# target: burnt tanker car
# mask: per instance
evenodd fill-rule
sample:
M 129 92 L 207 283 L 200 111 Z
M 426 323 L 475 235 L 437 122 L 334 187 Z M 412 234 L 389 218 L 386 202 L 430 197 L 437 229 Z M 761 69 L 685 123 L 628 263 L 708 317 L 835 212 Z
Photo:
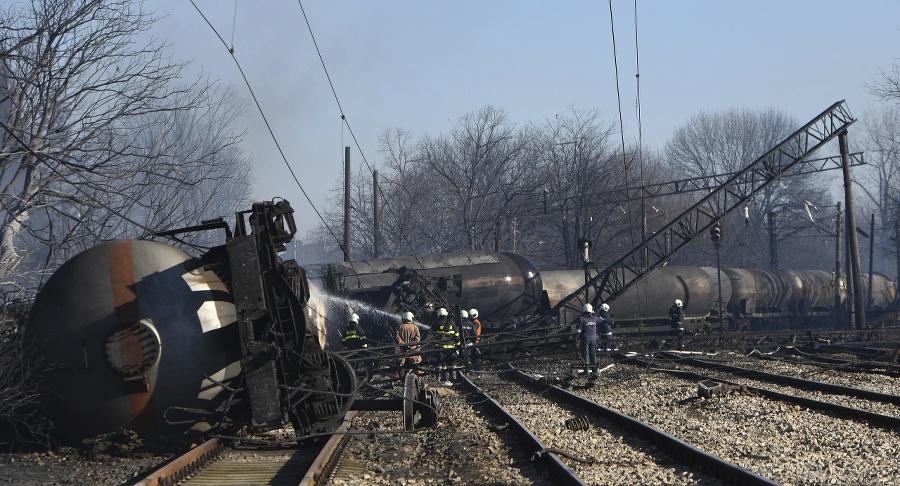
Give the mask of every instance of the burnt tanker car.
M 373 308 L 395 315 L 410 309 L 420 319 L 425 318 L 426 310 L 437 306 L 477 308 L 482 316 L 498 319 L 532 315 L 547 304 L 540 273 L 531 261 L 519 254 L 507 252 L 468 251 L 307 266 L 309 279 L 322 287 L 326 293 L 365 303 Z M 356 308 L 362 316 L 370 338 L 378 340 L 390 339 L 391 327 L 376 315 Z
M 172 246 L 154 241 L 124 240 L 105 243 L 76 255 L 55 273 L 37 295 L 25 334 L 43 360 L 42 401 L 63 438 L 81 439 L 128 427 L 145 436 L 179 433 L 190 429 L 202 431 L 224 425 L 247 424 L 259 432 L 292 425 L 298 435 L 333 430 L 350 406 L 356 384 L 353 368 L 342 358 L 323 350 L 324 337 L 316 322 L 304 271 L 293 260 L 283 261 L 276 256 L 296 230 L 288 201 L 256 203 L 251 210 L 238 213 L 234 235 L 221 219 L 181 231 L 225 230 L 227 242 L 196 258 Z
M 723 268 L 721 272 L 721 295 L 725 320 L 731 329 L 788 329 L 792 327 L 832 327 L 835 299 L 834 278 L 830 272 L 811 270 L 807 271 Z M 718 322 L 719 276 L 715 267 L 675 267 L 658 268 L 609 304 L 618 326 L 629 327 L 639 323 L 646 325 L 665 324 L 668 318 L 668 310 L 675 299 L 683 300 L 686 327 L 695 331 L 710 327 L 710 321 Z M 584 273 L 580 271 L 546 271 L 541 273 L 543 285 L 550 303 L 555 305 L 584 285 Z M 892 304 L 896 297 L 894 282 L 882 274 L 872 274 L 872 310 L 883 310 Z M 576 320 L 585 297 L 582 293 L 572 304 L 561 309 L 560 322 L 570 322 Z M 842 279 L 840 292 L 841 304 L 846 306 L 847 294 Z M 863 298 L 869 298 L 868 276 L 864 276 Z M 588 289 L 586 298 L 591 302 L 594 298 L 593 289 Z

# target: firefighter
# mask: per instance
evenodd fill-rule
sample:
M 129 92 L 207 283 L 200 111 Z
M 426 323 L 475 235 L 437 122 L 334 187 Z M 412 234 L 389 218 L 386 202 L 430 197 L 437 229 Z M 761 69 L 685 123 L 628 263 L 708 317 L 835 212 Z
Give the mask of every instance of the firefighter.
M 459 340 L 459 333 L 449 315 L 447 309 L 442 307 L 438 309 L 434 332 L 436 342 L 436 346 L 440 351 L 438 354 L 438 366 L 437 368 L 438 378 L 444 386 L 452 386 L 451 377 L 455 379 L 455 371 L 451 371 L 451 361 L 454 357 Z
M 475 326 L 475 344 L 480 343 L 480 337 L 482 333 L 482 322 L 478 319 L 479 315 L 478 311 L 475 307 L 469 310 L 469 317 L 472 322 Z
M 423 357 L 419 354 L 406 355 L 406 353 L 418 349 L 418 344 L 421 340 L 421 332 L 414 322 L 414 316 L 412 312 L 407 311 L 402 314 L 401 323 L 396 336 L 396 341 L 400 347 L 400 351 L 404 354 L 399 361 L 399 369 L 398 377 L 405 370 L 418 370 L 418 366 Z
M 597 314 L 598 320 L 598 331 L 603 351 L 610 351 L 613 349 L 612 344 L 612 338 L 613 334 L 612 329 L 614 325 L 614 321 L 609 313 L 610 307 L 606 302 L 600 305 L 600 310 Z
M 679 348 L 683 348 L 684 322 L 685 313 L 683 309 L 683 302 L 679 299 L 675 299 L 672 306 L 669 310 L 669 318 L 671 326 L 671 333 Z
M 478 310 L 475 308 L 471 308 L 469 312 L 470 321 L 471 320 L 475 327 L 475 334 L 474 343 L 476 344 L 480 343 L 481 339 L 482 329 L 482 324 L 478 317 Z M 479 358 L 481 354 L 481 350 L 476 347 L 471 350 L 471 356 L 472 364 L 476 364 L 479 362 Z
M 584 364 L 595 372 L 597 364 L 597 340 L 598 318 L 593 311 L 593 307 L 589 302 L 583 305 L 583 312 L 579 319 L 579 328 L 578 339 L 580 355 Z
M 470 318 L 469 312 L 465 310 L 460 310 L 460 322 L 459 329 L 461 340 L 460 353 L 466 353 L 470 361 L 474 363 L 477 357 L 475 353 L 476 349 L 473 347 L 477 336 L 476 333 L 476 327 L 474 323 Z
M 359 315 L 352 312 L 343 336 L 342 341 L 344 348 L 348 350 L 359 350 L 367 348 L 367 339 L 359 324 Z

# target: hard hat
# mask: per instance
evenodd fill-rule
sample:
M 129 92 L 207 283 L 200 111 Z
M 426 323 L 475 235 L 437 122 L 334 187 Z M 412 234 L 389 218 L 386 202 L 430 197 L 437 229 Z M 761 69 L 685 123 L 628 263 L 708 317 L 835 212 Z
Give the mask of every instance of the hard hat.
M 608 304 L 604 303 L 602 304 L 601 305 L 601 309 L 604 311 L 609 311 L 610 307 Z
M 349 322 L 357 323 L 358 325 L 360 319 L 358 314 L 354 313 L 352 313 L 350 317 Z
M 446 308 L 440 307 L 437 312 L 438 317 L 446 317 L 448 316 L 448 312 Z
M 412 312 L 406 311 L 408 312 L 403 313 L 402 317 L 402 321 L 405 322 L 413 322 L 414 318 L 414 316 Z
M 679 299 L 675 299 L 674 304 L 678 307 L 682 307 L 683 304 L 681 300 Z
M 469 315 L 467 311 L 465 310 L 461 310 L 460 313 L 460 317 L 463 319 L 468 319 Z
M 474 308 L 473 308 L 469 310 L 469 316 L 472 318 L 477 318 L 478 316 L 478 310 Z
M 583 312 L 586 313 L 592 313 L 593 311 L 593 307 L 590 303 L 586 303 L 583 307 Z

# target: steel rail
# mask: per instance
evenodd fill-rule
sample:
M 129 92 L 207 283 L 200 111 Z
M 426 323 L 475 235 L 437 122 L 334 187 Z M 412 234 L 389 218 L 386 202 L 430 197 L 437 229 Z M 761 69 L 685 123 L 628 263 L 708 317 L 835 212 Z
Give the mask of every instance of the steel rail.
M 299 483 L 299 486 L 313 486 L 327 483 L 331 474 L 336 467 L 343 451 L 346 446 L 348 437 L 346 434 L 352 419 L 357 415 L 357 411 L 350 411 L 345 416 L 344 420 L 341 425 L 327 442 L 306 473 Z
M 778 483 L 716 456 L 703 451 L 651 425 L 612 409 L 555 385 L 548 385 L 542 382 L 537 378 L 530 376 L 519 370 L 511 370 L 510 373 L 514 373 L 521 379 L 525 379 L 535 386 L 539 385 L 546 386 L 548 391 L 558 397 L 571 403 L 575 403 L 597 415 L 612 421 L 657 444 L 674 455 L 688 458 L 688 462 L 693 463 L 706 470 L 728 484 L 749 485 L 777 485 Z
M 469 389 L 482 399 L 481 405 L 488 407 L 496 414 L 503 416 L 514 428 L 518 435 L 524 439 L 528 447 L 536 453 L 545 451 L 542 457 L 546 458 L 546 463 L 555 479 L 554 484 L 581 485 L 587 484 L 579 475 L 565 464 L 556 453 L 550 451 L 537 436 L 500 404 L 475 384 L 463 373 L 459 384 Z
M 163 486 L 179 484 L 214 484 L 218 485 L 237 484 L 299 484 L 307 486 L 325 484 L 337 462 L 346 439 L 345 433 L 356 412 L 351 411 L 346 414 L 341 425 L 323 445 L 299 445 L 293 448 L 279 449 L 257 445 L 260 449 L 250 448 L 245 451 L 254 451 L 254 462 L 240 458 L 237 465 L 223 459 L 223 455 L 240 452 L 227 446 L 223 439 L 213 438 L 177 457 L 135 482 L 129 483 L 138 486 Z M 309 454 L 315 450 L 315 457 Z
M 878 374 L 896 378 L 900 377 L 900 371 L 894 371 L 889 363 L 873 361 L 855 361 L 824 356 L 819 353 L 827 352 L 814 347 L 806 347 L 787 346 L 783 348 L 779 347 L 772 355 L 756 352 L 749 355 L 762 360 L 784 362 L 783 355 L 799 357 L 806 359 L 805 364 L 838 371 L 848 372 Z
M 184 454 L 175 458 L 136 482 L 132 483 L 137 486 L 152 486 L 176 484 L 192 471 L 202 466 L 221 452 L 224 447 L 217 438 L 213 438 L 193 448 Z
M 892 404 L 900 405 L 900 396 L 858 388 L 839 385 L 761 371 L 688 357 L 680 357 L 673 353 L 662 352 L 657 354 L 676 363 L 691 365 L 702 368 L 723 371 L 739 376 L 768 382 L 810 389 L 829 393 L 861 398 Z
M 900 427 L 900 417 L 895 417 L 828 402 L 779 392 L 764 388 L 747 385 L 690 371 L 659 368 L 648 362 L 637 358 L 628 358 L 621 361 L 622 363 L 642 366 L 652 370 L 665 373 L 685 379 L 701 381 L 709 380 L 742 388 L 768 398 L 783 401 L 810 408 L 831 412 L 851 420 L 871 422 L 890 427 Z

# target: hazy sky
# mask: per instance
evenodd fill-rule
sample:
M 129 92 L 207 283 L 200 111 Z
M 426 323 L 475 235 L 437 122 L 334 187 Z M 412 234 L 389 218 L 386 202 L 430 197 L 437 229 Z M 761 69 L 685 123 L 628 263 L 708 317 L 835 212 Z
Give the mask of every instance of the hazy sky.
M 490 104 L 507 111 L 512 122 L 525 123 L 551 118 L 573 106 L 580 110 L 597 109 L 606 120 L 619 121 L 609 1 L 467 0 L 463 1 L 339 0 L 193 0 L 234 52 L 289 162 L 316 208 L 321 211 L 342 177 L 343 146 L 351 146 L 354 171 L 365 159 L 377 170 L 381 161 L 378 138 L 387 127 L 409 129 L 415 138 L 450 132 L 460 117 Z M 636 108 L 636 53 L 640 62 L 640 88 L 643 147 L 661 149 L 673 130 L 698 111 L 719 111 L 734 107 L 780 109 L 804 123 L 843 98 L 857 119 L 878 103 L 864 88 L 900 58 L 900 2 L 893 0 L 821 0 L 691 1 L 637 0 L 638 49 L 635 45 L 635 1 L 612 0 L 625 138 L 630 142 L 638 139 Z M 257 182 L 252 193 L 258 201 L 281 196 L 292 201 L 301 229 L 310 229 L 318 220 L 285 166 L 228 51 L 189 0 L 147 0 L 146 7 L 162 17 L 151 33 L 169 42 L 175 59 L 192 61 L 191 71 L 202 71 L 235 87 L 237 93 L 248 100 L 246 151 L 255 161 Z M 345 116 L 360 145 L 358 150 L 340 119 L 341 114 L 303 17 L 304 9 Z M 673 174 L 672 180 L 691 175 Z

